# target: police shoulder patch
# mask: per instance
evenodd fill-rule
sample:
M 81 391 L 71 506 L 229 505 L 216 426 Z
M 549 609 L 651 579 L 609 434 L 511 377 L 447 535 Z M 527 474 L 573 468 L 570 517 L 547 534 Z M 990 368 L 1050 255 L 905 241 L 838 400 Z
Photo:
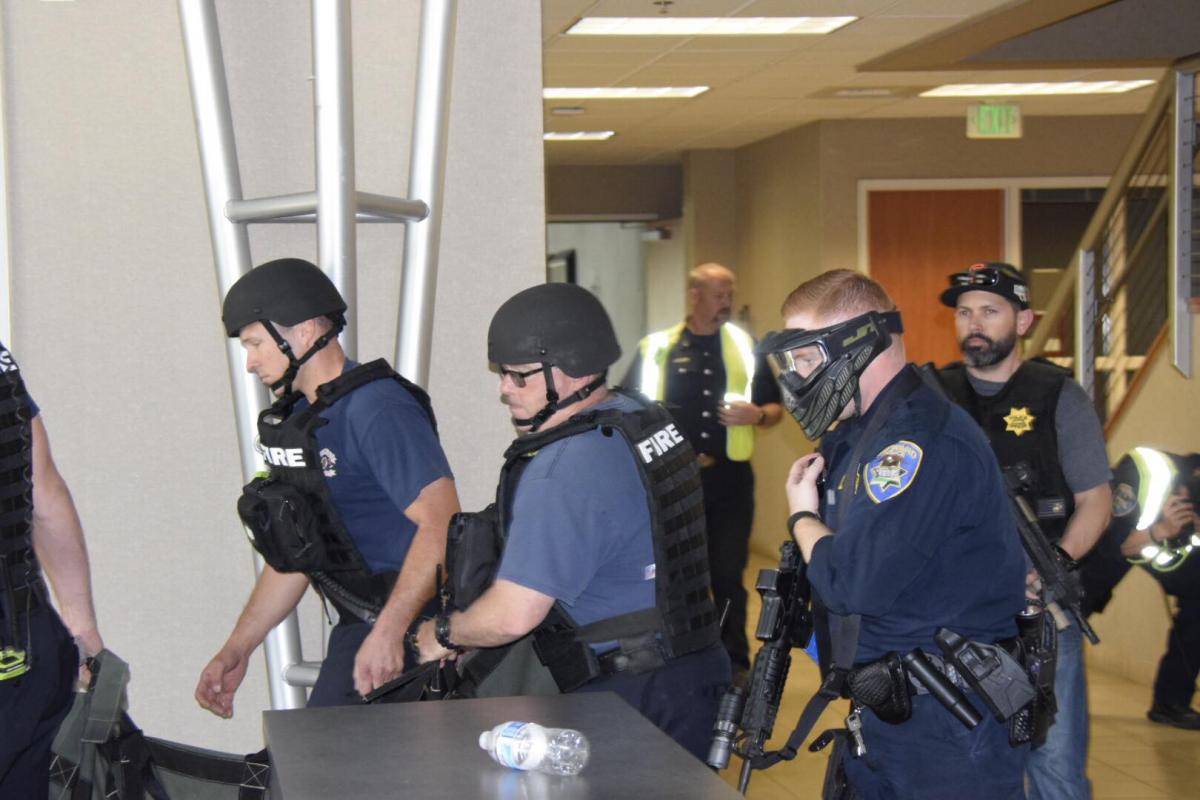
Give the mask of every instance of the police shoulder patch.
M 1132 513 L 1136 508 L 1138 504 L 1137 496 L 1130 484 L 1121 482 L 1117 484 L 1112 493 L 1112 514 L 1116 517 L 1125 517 Z
M 871 461 L 864 467 L 863 476 L 867 493 L 873 502 L 880 503 L 892 499 L 905 491 L 914 482 L 923 458 L 923 449 L 912 441 L 901 440 L 886 447 Z

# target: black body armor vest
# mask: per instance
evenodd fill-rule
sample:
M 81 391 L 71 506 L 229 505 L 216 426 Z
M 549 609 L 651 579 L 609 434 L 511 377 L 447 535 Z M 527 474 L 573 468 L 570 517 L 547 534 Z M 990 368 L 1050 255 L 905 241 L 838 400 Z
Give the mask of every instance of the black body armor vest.
M 542 448 L 561 439 L 599 429 L 607 436 L 618 435 L 631 448 L 648 497 L 655 559 L 656 605 L 650 608 L 577 627 L 558 603 L 532 634 L 536 651 L 562 691 L 569 691 L 602 674 L 623 670 L 648 671 L 673 658 L 699 650 L 719 640 L 719 619 L 711 593 L 702 492 L 696 455 L 663 406 L 643 402 L 642 409 L 630 413 L 613 409 L 585 412 L 554 428 L 517 439 L 506 451 L 495 504 L 483 512 L 457 515 L 451 524 L 447 558 L 451 605 L 466 609 L 494 579 L 509 529 L 512 502 L 522 472 Z M 617 640 L 619 649 L 601 665 L 588 644 Z M 499 657 L 484 660 L 498 664 Z
M 40 569 L 32 546 L 32 413 L 30 401 L 17 365 L 10 352 L 0 344 L 0 644 L 19 646 L 23 643 L 17 622 L 24 612 L 19 606 L 17 591 L 33 585 L 40 579 Z
M 983 429 L 1003 470 L 1022 462 L 1033 469 L 1034 489 L 1030 501 L 1036 511 L 1041 529 L 1052 542 L 1061 539 L 1074 508 L 1074 499 L 1061 466 L 1056 431 L 1056 411 L 1063 387 L 1071 373 L 1046 361 L 1035 359 L 1023 362 L 999 393 L 989 397 L 978 394 L 971 385 L 965 365 L 959 362 L 940 368 L 938 375 L 950 398 L 965 409 Z
M 420 404 L 436 434 L 436 422 L 427 393 L 393 371 L 382 358 L 360 366 L 317 388 L 317 400 L 301 412 L 292 413 L 297 402 L 305 395 L 298 391 L 281 398 L 260 414 L 258 422 L 259 445 L 270 470 L 268 476 L 256 478 L 244 488 L 237 510 L 251 535 L 253 544 L 267 562 L 279 572 L 301 572 L 307 575 L 321 593 L 333 603 L 343 617 L 347 614 L 372 624 L 391 593 L 397 574 L 393 571 L 372 574 L 335 508 L 326 481 L 318 452 L 316 430 L 327 423 L 319 414 L 352 391 L 375 380 L 392 379 L 400 383 Z

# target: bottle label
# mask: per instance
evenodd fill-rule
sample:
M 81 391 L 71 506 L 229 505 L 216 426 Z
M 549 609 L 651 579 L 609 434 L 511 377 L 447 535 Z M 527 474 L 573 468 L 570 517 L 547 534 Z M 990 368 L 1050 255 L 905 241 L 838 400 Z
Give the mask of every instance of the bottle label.
M 498 761 L 505 766 L 515 768 L 521 768 L 523 758 L 520 749 L 522 743 L 520 737 L 521 731 L 528 723 L 516 722 L 509 722 L 500 732 L 496 739 L 494 746 Z

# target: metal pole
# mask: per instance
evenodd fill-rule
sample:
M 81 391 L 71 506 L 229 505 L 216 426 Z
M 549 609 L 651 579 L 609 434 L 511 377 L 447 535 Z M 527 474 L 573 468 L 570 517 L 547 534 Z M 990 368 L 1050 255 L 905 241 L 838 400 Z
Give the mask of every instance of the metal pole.
M 397 331 L 396 364 L 400 372 L 419 385 L 428 386 L 430 349 L 432 341 L 434 302 L 442 204 L 456 12 L 456 0 L 424 0 L 422 10 L 413 123 L 413 141 L 410 156 L 408 197 L 413 200 L 424 200 L 431 212 L 423 221 L 409 223 L 406 227 L 400 309 Z
M 234 281 L 251 267 L 248 238 L 245 228 L 227 219 L 224 213 L 227 202 L 241 200 L 241 186 L 217 19 L 213 0 L 178 0 L 207 202 L 207 208 L 220 297 L 224 296 Z M 266 389 L 242 368 L 243 356 L 238 341 L 230 339 L 227 343 L 227 356 L 237 424 L 237 431 L 243 476 L 248 482 L 259 468 L 253 447 L 256 437 L 255 424 L 258 412 L 266 400 Z M 294 612 L 268 635 L 264 646 L 272 708 L 278 709 L 302 707 L 306 701 L 304 689 L 287 685 L 283 677 L 285 666 L 300 662 L 300 642 L 297 618 Z M 255 554 L 256 574 L 262 570 L 262 560 Z
M 243 200 L 232 200 L 226 204 L 225 215 L 229 220 L 244 223 L 274 223 L 315 222 L 317 217 L 318 197 L 315 191 Z M 357 222 L 400 222 L 410 220 L 421 220 L 428 216 L 429 210 L 424 202 L 362 192 L 356 192 Z
M 344 348 L 352 358 L 356 352 L 357 336 L 355 259 L 356 247 L 356 213 L 350 6 L 349 0 L 312 0 L 312 34 L 314 55 L 315 91 L 317 223 L 319 263 L 340 290 L 349 307 L 349 324 L 340 339 Z
M 1095 266 L 1094 262 L 1095 250 L 1079 250 L 1077 292 L 1077 312 L 1075 338 L 1075 376 L 1077 380 L 1090 397 L 1095 401 L 1095 324 L 1097 307 L 1095 293 Z
M 1169 258 L 1170 284 L 1168 293 L 1172 364 L 1185 378 L 1192 376 L 1192 358 L 1193 320 L 1188 305 L 1193 289 L 1193 241 L 1195 236 L 1193 206 L 1194 176 L 1194 155 L 1196 144 L 1195 113 L 1196 72 L 1177 69 L 1174 73 L 1174 124 L 1172 128 L 1172 186 L 1169 228 Z

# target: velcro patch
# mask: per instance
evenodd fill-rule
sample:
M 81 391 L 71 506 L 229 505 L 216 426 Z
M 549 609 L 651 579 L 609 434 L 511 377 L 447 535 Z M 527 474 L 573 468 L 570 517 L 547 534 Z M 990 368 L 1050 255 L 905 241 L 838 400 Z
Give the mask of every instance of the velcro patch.
M 916 443 L 906 440 L 902 440 L 884 448 L 877 456 L 864 467 L 863 476 L 868 496 L 877 504 L 891 499 L 902 493 L 914 482 L 923 458 L 923 450 Z

